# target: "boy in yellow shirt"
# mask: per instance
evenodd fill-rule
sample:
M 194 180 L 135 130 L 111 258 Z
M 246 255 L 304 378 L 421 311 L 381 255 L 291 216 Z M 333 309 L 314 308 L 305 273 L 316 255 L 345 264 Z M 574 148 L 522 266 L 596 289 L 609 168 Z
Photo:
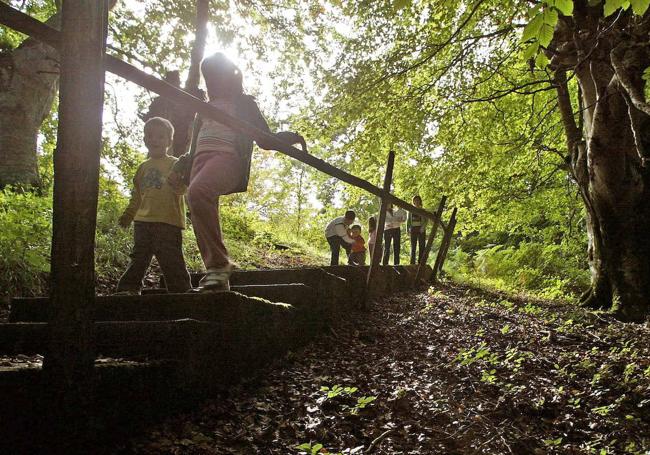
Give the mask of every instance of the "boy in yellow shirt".
M 134 185 L 130 202 L 119 220 L 120 227 L 126 228 L 134 221 L 134 243 L 129 266 L 120 279 L 117 288 L 117 294 L 136 295 L 140 294 L 143 279 L 154 254 L 162 269 L 169 292 L 185 292 L 191 288 L 190 279 L 185 263 L 182 251 L 182 231 L 185 227 L 185 210 L 183 198 L 186 188 L 183 184 L 171 184 L 167 178 L 177 158 L 166 154 L 171 145 L 174 132 L 172 124 L 167 120 L 160 117 L 153 117 L 147 121 L 144 127 L 144 142 L 149 152 L 148 159 L 138 167 L 133 181 Z

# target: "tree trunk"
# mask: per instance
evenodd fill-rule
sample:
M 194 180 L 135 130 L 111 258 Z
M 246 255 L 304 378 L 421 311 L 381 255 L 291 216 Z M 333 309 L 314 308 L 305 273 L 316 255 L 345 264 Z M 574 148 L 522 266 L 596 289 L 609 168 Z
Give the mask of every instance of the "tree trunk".
M 556 81 L 558 85 L 558 99 L 570 153 L 569 166 L 571 174 L 577 183 L 586 208 L 589 245 L 588 256 L 592 281 L 590 291 L 583 296 L 582 305 L 594 308 L 611 308 L 620 319 L 631 321 L 641 321 L 650 313 L 650 237 L 647 231 L 650 220 L 650 182 L 649 169 L 644 166 L 643 150 L 646 142 L 645 131 L 650 131 L 650 117 L 630 104 L 628 91 L 623 88 L 619 75 L 614 71 L 611 59 L 612 47 L 604 40 L 597 44 L 590 42 L 590 61 L 577 64 L 575 71 L 581 95 L 583 131 L 578 130 L 571 110 L 566 80 L 563 71 L 558 70 Z M 641 83 L 641 75 L 648 62 L 639 62 L 636 69 L 629 60 L 625 71 L 639 75 L 637 83 Z
M 149 111 L 141 117 L 145 121 L 155 116 L 168 119 L 174 127 L 174 134 L 172 146 L 172 154 L 177 157 L 187 153 L 191 136 L 191 128 L 194 117 L 194 112 L 190 111 L 185 107 L 174 103 L 162 97 L 156 97 L 149 106 Z M 200 76 L 200 67 L 204 52 L 208 32 L 209 0 L 196 0 L 195 37 L 191 52 L 191 60 L 187 78 L 184 89 L 187 92 L 202 99 L 203 95 L 199 90 Z M 177 75 L 179 71 L 172 71 L 167 73 L 166 79 L 171 74 Z M 180 86 L 180 80 L 172 82 L 168 80 L 172 85 Z
M 0 188 L 9 185 L 36 186 L 40 184 L 37 159 L 37 139 L 40 126 L 49 113 L 58 88 L 59 71 L 58 52 L 51 47 L 29 38 L 13 51 L 0 54 Z M 58 29 L 61 15 L 57 14 L 48 20 L 47 24 Z

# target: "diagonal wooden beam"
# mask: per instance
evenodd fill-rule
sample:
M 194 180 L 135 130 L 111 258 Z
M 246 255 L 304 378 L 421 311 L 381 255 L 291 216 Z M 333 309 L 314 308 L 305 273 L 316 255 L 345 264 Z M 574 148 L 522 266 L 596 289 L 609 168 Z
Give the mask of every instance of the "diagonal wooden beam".
M 439 205 L 436 212 L 437 219 L 433 223 L 432 229 L 427 241 L 424 252 L 421 256 L 419 265 L 413 285 L 414 287 L 418 285 L 424 273 L 424 269 L 427 263 L 439 225 L 438 220 L 441 219 L 442 213 L 443 212 L 447 197 L 443 196 L 440 201 Z
M 431 283 L 435 283 L 437 281 L 438 275 L 442 270 L 447 253 L 450 246 L 454 230 L 456 224 L 456 220 L 457 208 L 454 208 L 449 222 L 449 228 L 445 234 L 443 238 L 442 242 L 439 248 L 431 279 Z
M 386 217 L 387 208 L 389 203 L 386 199 L 382 199 L 376 229 L 376 235 L 370 265 L 368 272 L 366 284 L 366 300 L 367 300 L 374 282 L 376 271 L 380 264 L 383 241 L 384 226 Z M 390 151 L 389 153 L 383 187 L 386 192 L 389 192 L 392 181 L 393 170 L 394 166 L 395 155 L 394 151 Z M 367 308 L 367 301 L 365 305 Z

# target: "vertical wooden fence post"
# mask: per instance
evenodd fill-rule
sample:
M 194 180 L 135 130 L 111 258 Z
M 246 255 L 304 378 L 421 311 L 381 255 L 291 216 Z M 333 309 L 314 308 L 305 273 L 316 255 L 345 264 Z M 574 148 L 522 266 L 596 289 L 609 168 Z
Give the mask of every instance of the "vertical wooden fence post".
M 372 257 L 367 277 L 366 288 L 366 301 L 363 306 L 367 308 L 367 302 L 369 293 L 370 293 L 377 267 L 378 267 L 381 260 L 381 256 L 383 241 L 383 235 L 388 201 L 382 197 L 381 202 L 379 216 L 377 221 L 376 236 L 376 240 L 373 248 Z M 385 177 L 383 187 L 385 191 L 389 192 L 391 186 L 395 155 L 394 151 L 390 151 L 389 153 Z
M 107 29 L 108 1 L 65 0 L 63 4 L 60 54 L 61 60 L 59 119 L 56 150 L 54 156 L 53 230 L 51 257 L 51 287 L 50 342 L 43 366 L 55 426 L 66 434 L 58 436 L 62 442 L 73 434 L 81 439 L 88 435 L 89 420 L 85 416 L 91 409 L 94 374 L 94 338 L 92 310 L 95 298 L 95 284 L 94 257 L 102 126 L 104 86 L 104 57 Z
M 439 249 L 435 264 L 433 269 L 433 273 L 431 279 L 431 283 L 435 283 L 437 279 L 438 273 L 442 271 L 442 270 L 448 249 L 451 243 L 452 238 L 456 223 L 456 218 L 457 208 L 454 208 L 444 237 Z
M 446 196 L 442 196 L 438 207 L 436 213 L 436 218 L 433 224 L 432 229 L 428 238 L 426 246 L 424 251 L 421 256 L 418 268 L 415 279 L 413 285 L 415 288 L 419 283 L 424 273 L 424 270 L 428 260 L 438 228 L 439 228 L 442 214 L 446 200 Z

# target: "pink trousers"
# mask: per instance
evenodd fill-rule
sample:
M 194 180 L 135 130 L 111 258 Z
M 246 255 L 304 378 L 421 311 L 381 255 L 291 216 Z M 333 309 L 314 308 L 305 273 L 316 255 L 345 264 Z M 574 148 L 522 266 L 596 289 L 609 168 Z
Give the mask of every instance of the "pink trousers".
M 194 158 L 187 195 L 191 218 L 199 249 L 206 268 L 213 267 L 225 267 L 229 262 L 228 252 L 223 242 L 219 213 L 219 196 L 233 191 L 240 182 L 242 177 L 242 162 L 235 153 L 215 151 L 201 153 Z

